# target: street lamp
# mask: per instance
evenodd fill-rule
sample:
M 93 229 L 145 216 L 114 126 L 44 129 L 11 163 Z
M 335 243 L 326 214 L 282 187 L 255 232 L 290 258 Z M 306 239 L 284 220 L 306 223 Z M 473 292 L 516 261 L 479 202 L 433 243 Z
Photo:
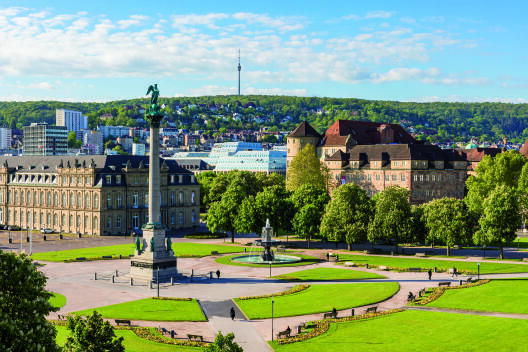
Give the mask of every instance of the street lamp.
M 274 339 L 274 297 L 272 297 L 271 304 L 272 302 L 271 317 L 272 329 L 271 327 L 272 333 L 272 342 Z
M 271 270 L 272 266 L 272 262 L 270 260 L 269 265 L 269 277 L 271 278 L 272 275 Z
M 478 275 L 478 280 L 480 280 L 480 263 L 481 262 L 477 263 Z
M 483 245 L 483 249 L 484 253 L 483 254 L 483 258 L 487 257 L 485 255 L 486 249 L 486 245 Z

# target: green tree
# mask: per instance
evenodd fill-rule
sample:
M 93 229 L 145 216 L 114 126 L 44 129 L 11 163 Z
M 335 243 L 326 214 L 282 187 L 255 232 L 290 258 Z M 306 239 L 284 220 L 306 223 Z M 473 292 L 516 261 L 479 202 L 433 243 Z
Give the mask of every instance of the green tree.
M 209 205 L 209 193 L 213 182 L 217 174 L 212 171 L 207 171 L 197 175 L 196 178 L 200 185 L 200 202 L 202 210 L 208 209 Z
M 78 140 L 77 140 L 75 131 L 70 131 L 68 135 L 68 148 L 79 148 L 82 146 L 82 142 Z
M 58 310 L 49 303 L 52 294 L 46 291 L 46 276 L 37 270 L 29 257 L 23 254 L 19 255 L 4 252 L 0 250 L 0 350 L 9 352 L 24 351 L 61 351 L 55 342 L 56 332 L 54 325 L 45 320 L 49 313 Z
M 412 235 L 413 220 L 411 214 L 411 208 L 408 200 L 410 193 L 408 190 L 397 186 L 391 186 L 382 191 L 376 198 L 375 209 L 375 214 L 373 220 L 369 225 L 368 234 L 369 241 L 373 242 L 381 240 L 390 241 L 395 239 L 395 252 L 398 253 L 398 243 L 409 239 Z
M 243 350 L 234 340 L 234 333 L 229 333 L 224 336 L 220 331 L 219 331 L 215 339 L 214 343 L 208 345 L 205 349 L 205 351 L 210 352 L 243 352 Z
M 498 243 L 500 255 L 500 259 L 503 259 L 503 242 L 512 242 L 516 237 L 516 232 L 519 227 L 521 222 L 521 218 L 519 210 L 518 198 L 514 189 L 505 185 L 499 185 L 484 201 L 484 212 L 479 221 L 479 229 L 476 234 L 478 243 Z
M 413 224 L 412 227 L 412 232 L 410 242 L 415 243 L 425 243 L 426 236 L 428 232 L 422 219 L 424 212 L 424 205 L 411 205 L 411 212 Z
M 322 212 L 322 208 L 319 208 L 313 204 L 307 204 L 297 211 L 292 221 L 293 229 L 297 235 L 301 237 L 306 238 L 307 242 L 307 248 L 310 248 L 310 240 L 314 237 L 318 237 L 319 233 L 319 229 L 321 224 Z
M 519 199 L 519 205 L 522 218 L 523 225 L 525 225 L 528 218 L 528 162 L 523 167 L 520 175 L 518 180 L 517 191 Z
M 293 217 L 293 206 L 290 200 L 289 201 L 290 193 L 282 186 L 275 186 L 267 187 L 256 195 L 255 200 L 257 227 L 264 227 L 266 219 L 269 219 L 271 224 L 277 235 L 280 230 L 289 230 L 291 227 L 291 221 Z
M 285 186 L 285 177 L 279 174 L 275 173 L 268 174 L 261 172 L 260 172 L 256 174 L 257 183 L 259 188 L 260 189 L 264 189 L 264 188 L 276 185 Z
M 443 242 L 447 248 L 447 256 L 450 256 L 450 251 L 451 247 L 464 241 L 463 238 L 466 234 L 467 224 L 467 212 L 463 201 L 456 198 L 443 198 L 433 200 L 425 205 L 423 217 L 428 233 L 428 237 L 433 240 L 437 239 Z
M 465 201 L 469 209 L 479 214 L 483 214 L 484 210 L 483 205 L 485 200 L 494 190 L 498 185 L 505 185 L 509 187 L 517 188 L 518 181 L 523 167 L 526 163 L 527 159 L 517 151 L 512 150 L 499 154 L 494 157 L 485 156 L 476 169 L 477 177 L 470 176 L 466 183 L 468 191 L 466 196 Z
M 323 209 L 330 200 L 329 196 L 325 189 L 315 187 L 315 186 L 310 184 L 306 184 L 301 186 L 292 193 L 291 198 L 292 202 L 298 212 L 302 207 L 308 204 L 312 204 L 321 209 Z
M 318 188 L 325 189 L 326 185 L 324 177 L 321 171 L 321 164 L 319 159 L 312 144 L 307 143 L 297 155 L 292 160 L 289 166 L 286 179 L 287 190 L 294 191 L 305 184 L 310 184 Z
M 72 352 L 83 352 L 87 351 L 96 352 L 120 352 L 125 351 L 123 344 L 123 337 L 116 338 L 114 329 L 108 321 L 104 321 L 99 313 L 94 311 L 92 315 L 85 318 L 80 316 L 74 315 L 68 316 L 67 327 L 71 332 L 67 339 L 64 347 L 65 351 Z
M 327 205 L 323 216 L 321 222 L 320 230 L 321 236 L 333 241 L 346 241 L 348 245 L 349 251 L 351 248 L 351 244 L 366 239 L 369 222 L 373 214 L 373 206 L 371 201 L 364 190 L 354 184 L 346 184 L 337 188 L 333 193 L 333 198 Z

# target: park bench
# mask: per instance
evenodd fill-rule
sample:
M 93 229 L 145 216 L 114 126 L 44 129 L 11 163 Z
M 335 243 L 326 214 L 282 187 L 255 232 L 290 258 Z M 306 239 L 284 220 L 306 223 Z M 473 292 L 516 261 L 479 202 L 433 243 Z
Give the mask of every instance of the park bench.
M 157 331 L 158 329 L 158 333 L 159 332 L 164 335 L 167 334 L 167 335 L 170 334 L 170 331 L 163 327 L 158 327 Z
M 413 267 L 409 268 L 408 267 L 408 271 L 413 272 L 421 272 L 421 268 Z
M 381 270 L 388 270 L 388 268 L 389 267 L 385 266 L 381 265 L 383 266 L 378 266 L 378 269 Z
M 85 261 L 86 259 L 86 257 L 79 257 L 74 260 L 78 261 Z
M 291 331 L 287 329 L 283 331 L 281 331 L 278 333 L 277 334 L 277 339 L 279 339 L 283 337 L 290 337 L 290 335 Z
M 188 340 L 191 341 L 198 341 L 203 342 L 203 336 L 199 335 L 189 334 L 187 334 Z
M 416 296 L 415 295 L 410 293 L 407 298 L 407 301 L 410 302 L 414 301 L 416 298 Z
M 336 319 L 337 317 L 337 311 L 336 313 L 330 312 L 328 313 L 324 313 L 324 319 L 329 318 L 331 318 Z
M 377 309 L 377 306 L 372 306 L 374 307 L 370 307 L 366 309 L 366 313 L 368 314 L 369 313 L 376 313 Z
M 418 252 L 414 255 L 417 257 L 424 257 L 427 255 L 423 252 Z
M 112 259 L 112 256 L 110 255 L 108 256 L 102 256 L 102 259 Z
M 131 325 L 131 321 L 129 320 L 119 319 L 115 319 L 115 324 L 119 326 L 121 324 L 130 326 Z
M 68 318 L 64 315 L 58 314 L 58 319 L 61 320 L 65 320 Z
M 471 278 L 473 277 L 468 277 L 466 280 L 466 282 L 471 283 L 473 279 Z
M 305 323 L 303 322 L 302 322 L 298 325 L 297 329 L 297 333 L 300 334 L 301 334 L 304 327 L 305 327 Z
M 450 286 L 451 284 L 452 283 L 448 281 L 446 282 L 439 282 L 438 285 L 439 287 L 444 286 Z
M 211 255 L 217 255 L 220 253 L 217 251 L 211 251 Z

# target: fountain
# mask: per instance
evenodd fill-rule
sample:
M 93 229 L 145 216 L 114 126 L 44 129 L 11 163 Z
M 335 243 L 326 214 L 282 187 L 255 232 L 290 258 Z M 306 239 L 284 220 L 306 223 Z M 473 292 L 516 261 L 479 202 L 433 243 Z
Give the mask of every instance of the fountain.
M 282 244 L 282 242 L 278 240 L 272 239 L 273 233 L 273 229 L 270 224 L 269 219 L 267 219 L 265 228 L 263 226 L 261 239 L 255 240 L 252 245 L 256 246 L 263 247 L 264 251 L 259 254 L 253 254 L 232 258 L 233 261 L 245 263 L 260 264 L 283 264 L 301 261 L 302 259 L 298 257 L 285 255 L 278 255 L 270 248 L 276 247 Z

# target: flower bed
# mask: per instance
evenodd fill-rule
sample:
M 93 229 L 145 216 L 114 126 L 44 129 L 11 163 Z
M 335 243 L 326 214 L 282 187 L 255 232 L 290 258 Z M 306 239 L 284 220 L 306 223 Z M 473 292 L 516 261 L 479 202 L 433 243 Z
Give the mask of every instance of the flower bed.
M 481 280 L 474 282 L 465 284 L 460 286 L 448 287 L 438 287 L 434 288 L 433 292 L 427 296 L 417 300 L 415 300 L 411 303 L 415 304 L 420 305 L 425 305 L 439 298 L 445 291 L 446 290 L 460 289 L 478 286 L 481 285 L 488 283 L 490 280 L 485 279 L 487 280 Z
M 264 295 L 254 296 L 246 296 L 238 298 L 240 300 L 245 300 L 256 299 L 272 297 L 282 296 L 295 293 L 306 290 L 311 286 L 309 285 L 297 285 L 291 289 L 278 293 Z
M 278 339 L 277 342 L 279 344 L 285 344 L 304 341 L 326 333 L 330 327 L 330 323 L 335 323 L 367 319 L 372 318 L 403 311 L 403 309 L 393 309 L 385 311 L 382 312 L 370 313 L 354 316 L 332 319 L 325 319 L 308 323 L 309 324 L 315 324 L 314 328 L 310 331 L 305 333 L 298 334 L 294 336 L 285 338 Z
M 186 298 L 168 297 L 152 297 L 152 299 L 159 300 L 165 300 L 182 301 L 192 301 L 192 298 Z

